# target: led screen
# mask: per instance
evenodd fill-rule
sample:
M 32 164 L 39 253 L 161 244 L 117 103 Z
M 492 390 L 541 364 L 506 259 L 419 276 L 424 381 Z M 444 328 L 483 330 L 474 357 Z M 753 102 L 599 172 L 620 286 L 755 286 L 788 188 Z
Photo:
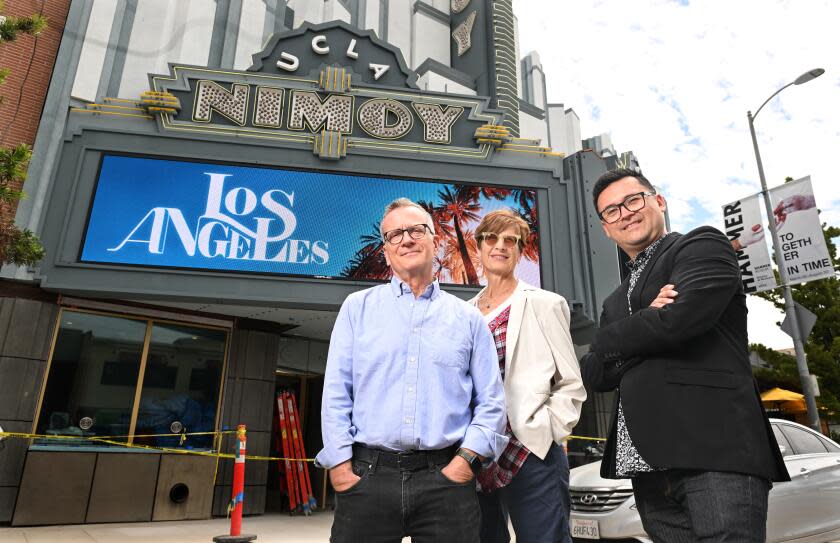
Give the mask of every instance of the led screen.
M 536 197 L 534 190 L 458 184 L 443 179 L 439 182 L 180 161 L 113 155 L 104 155 L 102 161 L 80 259 L 86 262 L 244 272 L 361 280 L 382 280 L 390 277 L 378 228 L 384 207 L 396 198 L 406 197 L 426 207 L 432 215 L 442 242 L 435 263 L 435 274 L 443 284 L 483 284 L 473 230 L 488 211 L 506 207 L 517 211 L 532 227 L 517 272 L 518 277 L 538 287 L 540 283 Z

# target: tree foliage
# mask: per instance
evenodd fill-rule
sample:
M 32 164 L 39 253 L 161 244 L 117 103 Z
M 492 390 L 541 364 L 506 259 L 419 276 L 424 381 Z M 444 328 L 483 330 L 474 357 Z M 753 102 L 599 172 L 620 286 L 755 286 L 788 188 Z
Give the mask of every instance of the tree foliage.
M 0 41 L 10 42 L 15 40 L 21 32 L 32 36 L 36 36 L 42 32 L 47 26 L 47 18 L 39 14 L 35 14 L 29 17 L 11 17 L 13 16 L 3 17 L 0 21 Z M 0 11 L 3 11 L 4 7 L 2 0 L 0 0 Z
M 19 229 L 14 223 L 12 211 L 16 202 L 26 196 L 21 190 L 31 156 L 31 150 L 27 145 L 21 144 L 12 148 L 0 147 L 0 264 L 34 265 L 44 257 L 44 250 L 40 241 L 34 233 L 26 229 Z M 0 17 L 0 45 L 15 40 L 21 33 L 36 36 L 47 26 L 47 19 L 41 15 L 36 14 L 29 17 Z M 10 72 L 0 66 L 0 85 L 2 85 Z M 3 2 L 0 0 L 0 11 L 4 10 Z

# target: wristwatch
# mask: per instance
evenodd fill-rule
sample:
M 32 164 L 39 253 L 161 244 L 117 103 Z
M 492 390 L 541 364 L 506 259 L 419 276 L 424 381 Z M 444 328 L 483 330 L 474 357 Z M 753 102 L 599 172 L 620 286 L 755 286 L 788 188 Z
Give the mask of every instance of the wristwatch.
M 456 455 L 461 457 L 465 459 L 469 464 L 471 469 L 475 475 L 478 475 L 482 467 L 483 462 L 479 455 L 475 453 L 462 448 L 460 448 L 456 451 Z

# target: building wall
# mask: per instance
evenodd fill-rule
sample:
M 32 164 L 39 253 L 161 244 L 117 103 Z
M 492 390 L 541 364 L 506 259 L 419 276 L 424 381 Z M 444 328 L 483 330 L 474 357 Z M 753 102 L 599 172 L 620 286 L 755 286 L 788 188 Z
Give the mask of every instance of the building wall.
M 580 120 L 577 114 L 572 109 L 567 109 L 565 112 L 565 119 L 566 143 L 572 150 L 569 152 L 576 152 L 582 150 L 581 137 Z
M 149 476 L 167 489 L 193 472 L 195 487 L 190 490 L 191 499 L 185 508 L 172 507 L 167 495 L 146 495 L 132 499 L 133 486 L 129 485 L 111 489 L 113 499 L 132 503 L 131 510 L 106 512 L 99 503 L 96 480 L 103 478 L 102 455 L 86 448 L 84 464 L 91 468 L 68 476 L 44 480 L 45 466 L 24 470 L 27 458 L 28 440 L 8 439 L 0 450 L 0 523 L 31 524 L 71 523 L 122 520 L 177 520 L 189 518 L 207 518 L 212 513 L 224 517 L 230 499 L 233 464 L 231 460 L 221 460 L 216 470 L 215 461 L 206 466 L 200 457 L 177 456 L 162 462 L 159 475 L 156 467 Z M 9 296 L 0 299 L 0 425 L 7 432 L 31 433 L 37 413 L 37 405 L 52 344 L 58 309 L 56 302 L 38 288 L 0 282 L 0 290 Z M 247 426 L 249 455 L 269 456 L 275 382 L 275 372 L 284 342 L 279 333 L 236 328 L 231 331 L 221 415 L 221 429 L 235 429 L 239 423 Z M 246 469 L 246 514 L 264 513 L 268 462 L 250 462 Z M 61 465 L 73 466 L 73 460 L 62 453 L 42 449 L 35 454 Z M 306 366 L 322 371 L 326 358 L 325 349 L 312 349 Z M 222 443 L 223 451 L 234 451 L 234 435 L 226 434 Z M 202 490 L 203 481 L 211 481 L 214 471 L 217 476 L 211 496 Z M 121 470 L 108 476 L 117 482 L 133 476 Z M 167 462 L 178 464 L 169 475 L 164 468 Z M 49 498 L 41 499 L 47 486 L 55 492 Z M 127 455 L 126 460 L 136 459 L 137 455 Z M 69 503 L 81 502 L 78 508 Z M 113 516 L 103 520 L 101 514 Z M 73 500 L 62 499 L 73 495 Z
M 285 0 L 125 0 L 89 0 L 91 4 L 90 22 L 74 78 L 72 95 L 81 100 L 96 101 L 105 96 L 134 99 L 148 89 L 148 73 L 166 73 L 168 62 L 245 70 L 251 65 L 251 56 L 262 49 L 268 38 L 276 32 L 287 30 L 284 21 L 292 13 L 295 28 L 306 22 L 317 24 L 333 20 L 339 20 L 375 31 L 378 36 L 399 47 L 410 67 L 415 68 L 429 58 L 450 66 L 449 6 L 446 0 L 388 0 L 367 0 L 361 4 L 337 1 Z
M 380 13 L 383 8 L 382 4 L 383 4 L 382 0 L 365 0 L 365 8 L 360 19 L 360 24 L 363 28 L 373 30 L 379 38 L 384 39 L 380 31 Z
M 431 4 L 418 2 L 415 6 L 411 22 L 411 56 L 406 58 L 410 68 L 415 70 L 422 62 L 430 58 L 448 66 L 450 65 L 449 29 L 448 14 L 438 10 L 433 11 L 417 9 L 417 5 L 429 5 Z M 439 17 L 429 14 L 438 13 Z
M 532 51 L 522 59 L 518 66 L 522 74 L 520 79 L 522 91 L 522 98 L 531 104 L 539 108 L 544 109 L 547 103 L 545 78 L 537 51 Z
M 251 56 L 256 52 L 261 50 L 267 38 L 264 34 L 265 24 L 268 13 L 267 7 L 263 0 L 242 0 L 239 28 L 234 65 L 235 69 L 247 69 L 251 64 Z
M 522 58 L 520 45 L 518 19 L 514 14 L 514 31 L 515 35 L 514 39 L 515 43 L 515 56 L 518 60 Z M 524 98 L 523 92 L 522 69 L 521 61 L 516 63 L 517 95 L 520 98 Z
M 2 15 L 22 17 L 40 13 L 48 18 L 48 26 L 39 36 L 35 37 L 20 33 L 15 41 L 8 43 L 0 41 L 0 66 L 11 70 L 0 90 L 3 100 L 0 106 L 0 144 L 9 146 L 21 143 L 33 144 L 59 44 L 64 30 L 64 23 L 71 0 L 58 0 L 47 2 L 32 0 L 16 0 L 12 2 L 5 2 L 5 9 Z
M 281 339 L 280 334 L 244 329 L 234 329 L 232 337 L 222 411 L 222 429 L 235 429 L 240 423 L 247 426 L 248 454 L 256 456 L 269 456 L 275 387 L 275 371 L 279 358 Z M 245 485 L 245 514 L 262 514 L 265 510 L 266 487 L 268 468 L 268 462 L 246 462 Z M 224 459 L 219 462 L 213 500 L 213 515 L 225 517 L 232 490 L 233 460 Z M 222 441 L 222 451 L 235 451 L 235 434 L 226 434 Z
M 602 133 L 602 134 L 585 139 L 581 142 L 584 149 L 591 149 L 602 155 L 610 155 L 615 156 L 616 152 L 611 139 L 611 135 L 608 133 Z
M 412 57 L 412 26 L 413 0 L 388 0 L 387 5 L 387 41 L 400 49 L 406 62 L 410 64 Z
M 519 114 L 520 132 L 520 137 L 523 138 L 538 140 L 541 146 L 548 146 L 548 136 L 547 125 L 544 118 L 539 118 L 524 111 L 520 110 Z
M 72 95 L 78 97 L 94 100 L 97 96 L 100 78 L 98 76 L 103 71 L 109 49 L 108 45 L 112 24 L 117 14 L 118 3 L 114 1 L 109 2 L 95 1 L 92 5 L 90 15 L 90 23 L 86 32 L 80 55 L 80 64 L 86 68 L 79 72 L 72 87 Z M 113 47 L 111 47 L 109 60 L 113 63 Z
M 451 93 L 453 94 L 476 95 L 475 90 L 457 83 L 443 76 L 431 71 L 427 71 L 418 78 L 417 84 L 420 89 L 437 92 Z
M 451 65 L 449 32 L 440 15 L 430 14 L 411 0 L 367 0 L 361 3 L 305 0 L 120 0 L 86 0 L 88 10 L 83 27 L 71 35 L 84 37 L 77 56 L 79 64 L 56 69 L 55 80 L 72 77 L 72 96 L 84 100 L 96 100 L 108 95 L 136 99 L 148 86 L 147 72 L 168 73 L 168 62 L 246 69 L 250 64 L 250 55 L 259 50 L 268 36 L 284 25 L 286 9 L 294 11 L 295 27 L 305 20 L 317 23 L 336 18 L 348 21 L 361 17 L 359 24 L 386 34 L 390 42 L 403 47 L 403 53 L 413 68 L 430 58 L 447 66 Z M 40 389 L 57 307 L 51 300 L 36 300 L 20 297 L 0 299 L 0 424 L 7 430 L 30 431 L 35 413 L 34 396 Z M 223 409 L 224 425 L 229 428 L 244 422 L 249 428 L 249 452 L 268 455 L 275 367 L 282 341 L 278 334 L 242 329 L 234 331 Z M 14 442 L 0 453 L 0 523 L 10 519 L 26 449 Z M 265 502 L 265 466 L 255 462 L 248 466 L 245 513 L 262 513 Z M 9 102 L 0 107 L 0 119 L 12 118 L 8 136 L 21 129 L 33 142 L 41 113 L 24 107 L 34 94 L 27 93 L 20 101 L 19 116 L 2 116 Z M 423 89 L 474 96 L 476 91 L 429 70 L 417 82 Z M 213 512 L 222 515 L 230 495 L 230 466 L 222 464 L 214 490 Z M 535 114 L 519 112 L 523 136 L 549 143 L 546 123 Z M 26 84 L 40 90 L 40 105 L 47 94 L 52 63 L 45 73 L 33 63 Z M 580 142 L 579 123 L 560 108 L 565 122 L 559 130 L 578 134 L 568 142 Z M 22 36 L 20 44 L 33 41 L 31 58 L 43 58 L 39 47 L 50 43 L 46 35 L 36 41 Z M 448 0 L 431 0 L 424 3 L 443 14 L 449 14 Z M 433 163 L 429 174 L 444 176 L 451 165 Z M 0 65 L 9 65 L 2 55 L 19 43 L 0 46 Z M 65 18 L 70 2 L 49 1 L 49 9 L 63 4 Z M 52 179 L 53 169 L 44 165 L 39 172 L 46 179 Z M 584 273 L 559 273 L 582 283 Z M 517 157 L 510 164 L 524 167 L 525 157 Z M 58 16 L 52 15 L 50 31 L 57 30 Z M 564 185 L 561 189 L 573 199 L 575 191 Z M 1 90 L 7 97 L 14 78 Z M 66 116 L 60 116 L 58 143 Z M 590 293 L 591 284 L 573 291 Z M 55 58 L 59 43 L 56 37 L 51 59 Z M 38 334 L 26 334 L 19 329 L 22 325 Z M 15 9 L 35 3 L 15 2 Z M 577 204 L 570 202 L 566 208 L 572 213 Z M 23 349 L 22 338 L 33 344 Z M 56 108 L 66 115 L 66 107 Z M 552 184 L 550 190 L 561 190 Z
M 0 283 L 0 291 L 7 296 L 21 296 L 0 298 L 0 425 L 6 432 L 31 433 L 44 371 L 49 354 L 58 307 L 53 300 L 34 289 L 19 289 L 10 284 Z M 20 439 L 7 439 L 0 451 L 0 524 L 11 522 L 29 441 Z
M 57 0 L 46 2 L 35 0 L 17 0 L 5 3 L 4 16 L 26 17 L 39 13 L 47 17 L 49 26 L 36 38 L 21 32 L 15 41 L 7 43 L 0 40 L 0 68 L 10 69 L 4 85 L 0 87 L 0 95 L 4 99 L 0 103 L 0 146 L 11 147 L 23 143 L 33 146 L 56 56 L 63 33 L 70 0 Z M 5 218 L 14 213 L 15 209 L 3 204 L 0 208 L 0 218 Z
M 564 153 L 567 157 L 582 149 L 580 134 L 580 122 L 576 113 L 571 109 L 565 109 L 563 104 L 548 104 L 547 109 L 548 122 L 550 131 L 551 146 L 555 151 Z

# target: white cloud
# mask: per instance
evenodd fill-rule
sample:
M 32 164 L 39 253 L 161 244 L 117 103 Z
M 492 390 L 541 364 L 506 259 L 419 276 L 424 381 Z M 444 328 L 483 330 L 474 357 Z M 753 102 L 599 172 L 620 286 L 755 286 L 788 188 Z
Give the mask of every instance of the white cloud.
M 755 296 L 747 296 L 747 303 L 749 312 L 748 325 L 748 337 L 750 343 L 759 343 L 774 349 L 785 349 L 794 347 L 791 337 L 786 334 L 774 323 L 784 321 L 784 314 L 769 302 Z
M 746 116 L 747 109 L 755 111 L 767 97 L 805 71 L 819 66 L 827 70 L 825 75 L 802 86 L 789 87 L 763 109 L 755 122 L 768 185 L 780 185 L 787 175 L 796 178 L 811 175 L 822 220 L 840 226 L 840 186 L 833 165 L 840 142 L 840 38 L 834 27 L 840 18 L 840 3 L 829 1 L 650 1 L 559 2 L 544 0 L 515 0 L 522 52 L 539 51 L 546 76 L 549 102 L 562 102 L 579 113 L 583 138 L 609 131 L 617 150 L 634 150 L 647 177 L 664 191 L 670 203 L 672 229 L 685 231 L 702 223 L 721 226 L 721 205 L 758 191 L 760 187 Z M 773 324 L 781 316 L 759 300 L 751 300 L 750 339 L 781 347 L 785 337 Z
M 769 185 L 781 184 L 785 176 L 800 177 L 811 174 L 824 219 L 840 225 L 840 189 L 830 165 L 840 141 L 840 56 L 840 39 L 831 27 L 840 16 L 840 4 L 829 2 L 696 2 L 683 6 L 678 2 L 631 2 L 619 1 L 563 3 L 540 0 L 517 0 L 515 7 L 519 19 L 521 51 L 539 50 L 546 74 L 549 100 L 566 104 L 579 112 L 584 137 L 610 131 L 618 149 L 635 151 L 647 176 L 664 190 L 674 206 L 700 207 L 718 217 L 720 205 L 760 189 L 745 112 L 758 107 L 771 93 L 806 70 L 820 65 L 828 72 L 805 86 L 788 88 L 762 111 L 755 124 Z M 673 216 L 674 226 L 681 229 L 694 227 L 693 214 Z

